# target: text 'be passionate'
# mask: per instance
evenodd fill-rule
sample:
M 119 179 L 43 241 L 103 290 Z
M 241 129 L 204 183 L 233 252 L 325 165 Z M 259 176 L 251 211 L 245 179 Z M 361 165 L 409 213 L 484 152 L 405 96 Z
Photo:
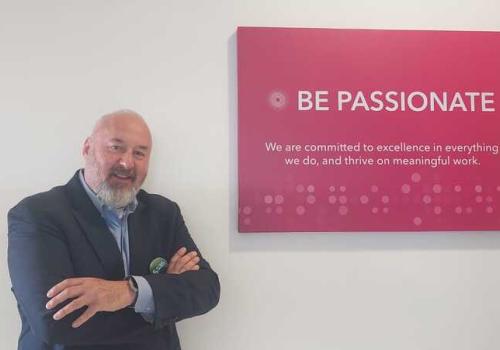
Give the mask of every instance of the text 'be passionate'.
M 297 106 L 299 111 L 326 111 L 335 110 L 340 112 L 344 111 L 391 112 L 400 112 L 404 111 L 421 112 L 427 111 L 434 112 L 453 112 L 457 111 L 468 112 L 495 112 L 495 107 L 494 92 L 465 91 L 463 92 L 438 92 L 432 91 L 428 92 L 416 91 L 409 92 L 401 91 L 371 91 L 373 92 L 339 90 L 333 93 L 334 98 L 331 100 L 329 91 L 321 90 L 317 91 L 303 90 L 299 90 L 297 96 Z

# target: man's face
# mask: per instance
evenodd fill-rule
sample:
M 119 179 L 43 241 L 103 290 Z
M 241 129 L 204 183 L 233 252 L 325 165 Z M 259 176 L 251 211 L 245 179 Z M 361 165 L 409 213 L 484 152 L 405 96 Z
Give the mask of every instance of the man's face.
M 107 118 L 97 125 L 91 137 L 85 141 L 83 152 L 85 159 L 85 179 L 88 184 L 107 205 L 117 208 L 124 207 L 132 201 L 146 178 L 151 150 L 151 137 L 148 129 L 144 121 L 133 115 L 123 114 Z

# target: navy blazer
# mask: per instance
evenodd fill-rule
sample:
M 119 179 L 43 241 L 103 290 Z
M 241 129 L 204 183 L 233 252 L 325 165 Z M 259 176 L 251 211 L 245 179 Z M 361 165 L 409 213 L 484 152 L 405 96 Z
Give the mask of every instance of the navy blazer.
M 74 330 L 70 325 L 84 310 L 79 310 L 58 321 L 53 320 L 52 316 L 60 307 L 50 310 L 45 307 L 48 300 L 46 294 L 51 287 L 65 279 L 72 277 L 93 277 L 111 280 L 123 280 L 124 274 L 122 258 L 116 243 L 104 220 L 87 195 L 76 173 L 66 185 L 26 198 L 8 212 L 8 264 L 12 285 L 22 323 L 18 346 L 18 350 L 169 350 L 180 349 L 175 323 L 180 320 L 207 312 L 218 303 L 220 287 L 217 275 L 200 255 L 200 271 L 190 271 L 179 275 L 167 274 L 149 274 L 149 264 L 155 257 L 163 257 L 169 260 L 181 246 L 199 252 L 187 229 L 177 204 L 163 197 L 140 190 L 137 196 L 138 207 L 129 217 L 130 271 L 132 275 L 144 276 L 151 285 L 155 307 L 154 320 L 151 324 L 129 307 L 116 312 L 99 312 L 83 325 Z

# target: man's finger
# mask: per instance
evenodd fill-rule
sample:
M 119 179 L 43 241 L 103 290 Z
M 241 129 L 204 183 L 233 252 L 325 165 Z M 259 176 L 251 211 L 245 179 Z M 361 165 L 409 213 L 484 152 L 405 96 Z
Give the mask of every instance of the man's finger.
M 88 307 L 82 315 L 76 320 L 72 323 L 72 327 L 74 328 L 78 328 L 79 327 L 86 322 L 97 313 L 97 310 L 92 307 Z
M 196 257 L 197 256 L 197 252 L 196 251 L 192 251 L 179 258 L 174 265 L 174 270 L 179 270 L 192 259 Z
M 79 286 L 75 286 L 73 287 L 69 287 L 63 290 L 58 294 L 51 299 L 46 305 L 46 309 L 51 309 L 55 307 L 61 303 L 69 299 L 75 298 L 79 296 L 83 293 L 82 288 Z
M 52 287 L 47 293 L 47 297 L 51 298 L 56 295 L 60 293 L 63 290 L 69 287 L 79 285 L 83 282 L 85 278 L 68 278 L 70 279 L 66 279 Z
M 55 313 L 53 317 L 55 320 L 59 320 L 63 318 L 69 314 L 77 310 L 86 305 L 86 302 L 82 299 L 84 298 L 77 298 L 61 309 Z
M 185 253 L 186 255 L 187 249 L 185 247 L 181 247 L 174 255 L 171 259 L 170 262 L 170 264 L 175 264 L 177 260 L 183 256 Z
M 181 267 L 180 272 L 181 273 L 185 272 L 186 271 L 192 270 L 195 265 L 196 267 L 200 260 L 200 258 L 196 256 L 189 261 L 183 266 Z

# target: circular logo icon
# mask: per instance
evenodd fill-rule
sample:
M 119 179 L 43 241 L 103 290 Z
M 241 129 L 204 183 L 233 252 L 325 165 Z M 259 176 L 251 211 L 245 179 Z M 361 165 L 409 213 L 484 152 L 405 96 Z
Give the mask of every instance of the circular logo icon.
M 284 93 L 280 91 L 273 91 L 269 96 L 268 100 L 271 107 L 276 110 L 281 110 L 285 108 L 288 102 L 285 93 Z

